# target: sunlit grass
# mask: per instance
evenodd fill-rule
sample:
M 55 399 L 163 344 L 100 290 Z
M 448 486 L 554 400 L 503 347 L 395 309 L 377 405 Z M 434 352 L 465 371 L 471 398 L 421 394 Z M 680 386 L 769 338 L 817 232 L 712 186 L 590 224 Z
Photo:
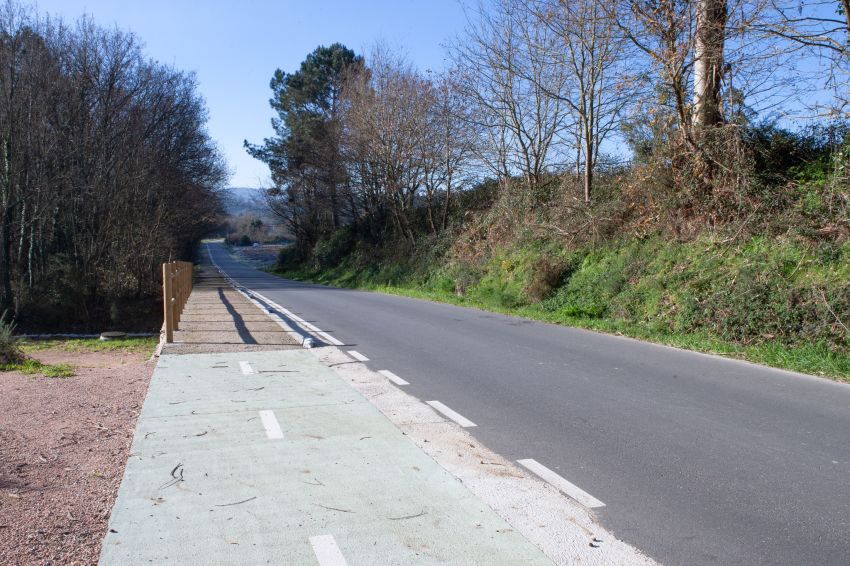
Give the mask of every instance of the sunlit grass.
M 152 354 L 159 342 L 159 336 L 152 336 L 148 337 L 133 337 L 103 341 L 98 338 L 74 339 L 22 340 L 19 344 L 22 351 L 26 354 L 48 350 L 59 350 L 69 352 L 126 352 Z
M 72 377 L 74 374 L 74 367 L 67 363 L 51 364 L 46 364 L 30 358 L 15 364 L 0 364 L 0 371 L 5 372 L 18 372 L 29 375 L 39 374 L 51 378 L 61 378 Z

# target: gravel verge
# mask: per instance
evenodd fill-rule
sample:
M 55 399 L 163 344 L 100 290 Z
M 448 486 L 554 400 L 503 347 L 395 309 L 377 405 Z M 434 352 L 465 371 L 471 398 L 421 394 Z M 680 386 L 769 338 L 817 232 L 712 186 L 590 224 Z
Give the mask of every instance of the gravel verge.
M 147 361 L 147 354 L 122 352 L 64 352 L 60 350 L 45 350 L 32 356 L 46 363 L 69 362 L 76 367 L 76 376 L 68 378 L 51 378 L 24 375 L 16 372 L 0 373 L 0 565 L 42 564 L 93 564 L 97 562 L 108 519 L 123 473 L 135 425 L 155 363 Z

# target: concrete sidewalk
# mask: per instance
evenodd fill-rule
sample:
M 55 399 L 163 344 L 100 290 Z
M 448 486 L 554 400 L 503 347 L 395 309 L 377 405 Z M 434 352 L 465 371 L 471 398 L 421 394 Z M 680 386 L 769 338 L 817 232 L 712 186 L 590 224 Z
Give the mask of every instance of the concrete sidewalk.
M 551 564 L 548 558 L 420 449 L 365 398 L 307 350 L 163 355 L 155 372 L 135 432 L 131 454 L 112 514 L 100 561 L 102 565 L 155 563 L 196 564 Z

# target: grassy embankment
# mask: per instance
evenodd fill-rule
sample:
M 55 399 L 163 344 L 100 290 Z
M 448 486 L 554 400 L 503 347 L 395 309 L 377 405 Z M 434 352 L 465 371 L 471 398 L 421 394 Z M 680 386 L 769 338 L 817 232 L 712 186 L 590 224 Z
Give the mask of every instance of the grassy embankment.
M 393 257 L 391 252 L 378 255 L 352 250 L 323 266 L 317 261 L 294 266 L 284 253 L 276 273 L 290 278 L 396 294 L 494 311 L 559 324 L 622 335 L 692 350 L 738 358 L 785 369 L 850 381 L 850 319 L 850 243 L 817 247 L 795 239 L 754 237 L 730 244 L 718 238 L 701 237 L 685 243 L 658 236 L 610 241 L 602 246 L 566 250 L 546 242 L 518 243 L 492 251 L 486 259 L 460 260 L 450 250 L 452 244 L 425 246 L 411 257 Z

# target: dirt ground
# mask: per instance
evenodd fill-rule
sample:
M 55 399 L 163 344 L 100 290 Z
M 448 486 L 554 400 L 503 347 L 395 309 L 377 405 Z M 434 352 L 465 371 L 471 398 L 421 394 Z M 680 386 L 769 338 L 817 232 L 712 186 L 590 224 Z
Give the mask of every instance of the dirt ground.
M 151 352 L 70 352 L 52 349 L 34 353 L 33 357 L 45 363 L 71 363 L 76 369 L 76 376 L 68 378 L 49 378 L 12 372 L 0 373 L 0 564 L 5 566 L 29 564 L 96 564 L 108 519 L 124 469 L 135 425 L 155 363 L 147 361 Z

